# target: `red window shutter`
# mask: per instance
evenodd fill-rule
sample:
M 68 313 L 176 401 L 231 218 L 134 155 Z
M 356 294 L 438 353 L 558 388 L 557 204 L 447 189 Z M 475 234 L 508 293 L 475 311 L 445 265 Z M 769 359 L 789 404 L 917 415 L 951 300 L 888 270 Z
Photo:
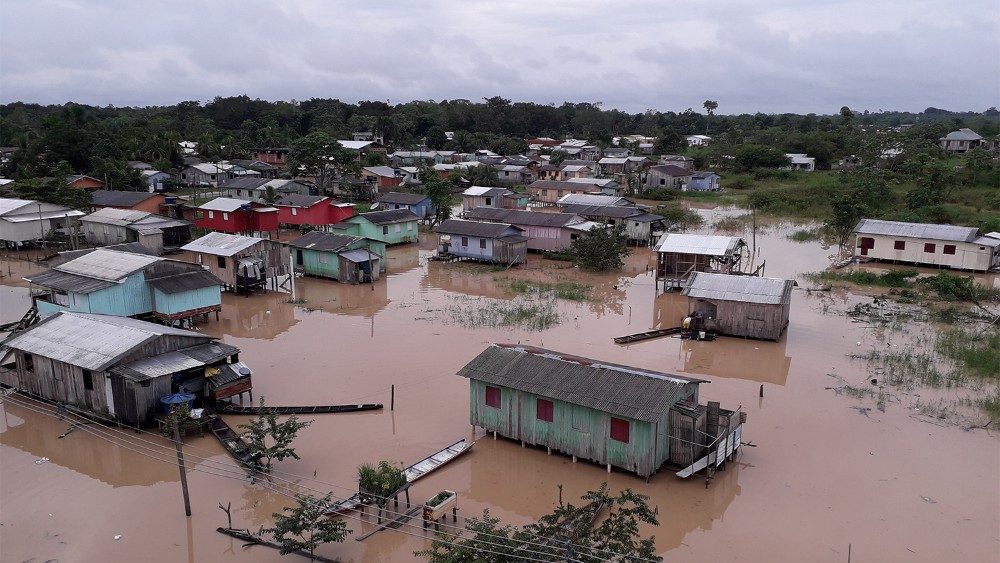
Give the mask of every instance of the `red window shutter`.
M 547 422 L 553 422 L 554 416 L 554 406 L 552 401 L 539 398 L 536 401 L 536 419 Z
M 924 252 L 927 253 L 934 253 L 936 249 L 936 244 L 932 243 L 925 243 L 924 246 Z
M 492 407 L 497 408 L 501 408 L 501 391 L 498 387 L 487 386 L 486 388 L 485 399 L 486 405 Z
M 629 421 L 611 417 L 611 428 L 610 437 L 614 440 L 625 443 L 629 443 L 630 439 L 630 423 Z
M 944 245 L 943 250 L 943 254 L 950 255 L 955 255 L 956 253 L 956 246 L 954 245 Z
M 905 250 L 905 241 L 900 240 L 896 240 L 894 243 L 894 250 Z

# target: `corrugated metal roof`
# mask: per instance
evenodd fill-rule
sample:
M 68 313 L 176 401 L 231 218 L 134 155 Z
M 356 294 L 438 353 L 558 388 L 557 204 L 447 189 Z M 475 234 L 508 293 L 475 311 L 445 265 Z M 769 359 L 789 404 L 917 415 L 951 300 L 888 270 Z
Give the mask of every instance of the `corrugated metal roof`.
M 219 367 L 219 373 L 216 375 L 207 379 L 211 387 L 218 388 L 242 378 L 252 375 L 250 368 L 243 362 L 236 362 L 232 364 L 227 364 Z
M 461 369 L 457 375 L 591 408 L 614 415 L 649 422 L 660 420 L 670 407 L 681 398 L 686 384 L 705 382 L 697 379 L 614 364 L 563 354 L 540 348 L 516 345 L 492 345 Z
M 378 255 L 366 249 L 356 249 L 338 253 L 340 256 L 352 262 L 357 263 L 365 262 L 380 258 Z
M 569 205 L 560 205 L 564 210 L 568 212 L 586 216 L 590 216 L 610 218 L 630 218 L 644 213 L 640 210 L 634 207 L 611 205 L 593 205 L 571 204 Z
M 203 236 L 180 248 L 184 250 L 222 256 L 231 256 L 256 244 L 264 240 L 259 238 L 225 233 L 214 232 Z
M 59 265 L 54 268 L 59 271 L 108 281 L 117 281 L 160 260 L 160 258 L 146 255 L 100 249 Z
M 390 203 L 406 205 L 414 205 L 419 204 L 424 201 L 428 200 L 428 196 L 422 194 L 398 192 L 388 192 L 378 198 L 378 202 L 383 203 Z
M 55 270 L 49 270 L 49 271 L 28 276 L 23 278 L 31 283 L 39 286 L 59 291 L 70 293 L 87 294 L 116 285 L 115 282 L 108 281 L 66 273 Z
M 95 371 L 103 371 L 138 346 L 161 335 L 182 336 L 207 340 L 211 337 L 194 332 L 160 325 L 126 317 L 80 313 L 58 312 L 30 328 L 8 339 L 3 344 L 9 347 Z
M 147 358 L 123 365 L 115 367 L 110 371 L 124 375 L 134 380 L 141 380 L 159 377 L 202 367 L 223 359 L 239 352 L 239 348 L 216 342 L 170 352 Z
M 311 207 L 321 202 L 327 201 L 330 199 L 325 196 L 306 195 L 295 193 L 283 194 L 279 199 L 274 202 L 274 205 L 283 206 L 289 206 L 307 208 Z
M 557 205 L 577 205 L 600 206 L 630 206 L 635 204 L 626 198 L 618 196 L 589 194 L 567 194 L 557 201 Z
M 81 221 L 122 226 L 130 225 L 150 215 L 148 212 L 128 209 L 118 209 L 111 207 L 106 207 L 81 218 Z
M 504 188 L 477 186 L 473 186 L 463 191 L 462 195 L 467 196 L 479 197 L 486 196 L 500 196 L 511 193 L 513 192 Z
M 233 212 L 245 206 L 249 208 L 250 202 L 244 200 L 229 198 L 221 198 L 216 198 L 199 206 L 198 209 L 205 210 L 228 212 Z
M 794 280 L 748 276 L 695 272 L 682 290 L 682 295 L 694 298 L 730 301 L 761 304 L 786 304 L 790 303 Z
M 448 219 L 437 226 L 434 230 L 440 234 L 483 237 L 488 238 L 498 238 L 509 235 L 518 235 L 522 233 L 522 229 L 509 224 L 455 219 Z
M 362 237 L 338 234 L 321 231 L 311 231 L 289 242 L 288 245 L 295 248 L 308 249 L 318 251 L 337 251 L 342 249 L 357 241 L 362 240 Z
M 518 226 L 538 226 L 563 227 L 584 222 L 583 218 L 576 214 L 568 213 L 533 212 L 524 210 L 500 209 L 485 207 L 477 207 L 467 212 L 466 216 L 471 219 L 506 223 Z
M 199 265 L 175 260 L 163 260 L 146 268 L 145 277 L 149 284 L 160 291 L 167 294 L 174 294 L 192 290 L 221 285 L 222 281 L 213 274 Z
M 940 140 L 955 141 L 974 141 L 981 140 L 984 138 L 974 131 L 968 128 L 962 128 L 951 132 Z
M 660 240 L 657 246 L 657 252 L 692 254 L 715 256 L 723 256 L 733 254 L 741 244 L 745 244 L 742 238 L 736 237 L 716 235 L 704 235 L 668 233 Z
M 11 216 L 3 217 L 3 220 L 13 223 L 18 223 L 55 218 L 68 217 L 75 217 L 84 216 L 83 212 L 77 210 L 73 210 L 65 209 L 50 211 L 44 211 L 40 213 L 28 213 Z
M 91 205 L 98 206 L 131 207 L 159 194 L 149 192 L 103 190 L 101 190 L 95 190 L 91 195 Z
M 350 221 L 357 218 L 363 218 L 377 225 L 414 221 L 419 220 L 418 216 L 408 209 L 395 209 L 389 210 L 364 213 L 345 220 Z
M 890 221 L 875 219 L 862 219 L 854 229 L 856 234 L 895 236 L 948 241 L 969 242 L 978 237 L 978 229 L 974 227 Z
M 0 198 L 0 215 L 3 215 L 12 211 L 14 211 L 28 205 L 38 203 L 32 200 L 26 200 L 14 198 Z

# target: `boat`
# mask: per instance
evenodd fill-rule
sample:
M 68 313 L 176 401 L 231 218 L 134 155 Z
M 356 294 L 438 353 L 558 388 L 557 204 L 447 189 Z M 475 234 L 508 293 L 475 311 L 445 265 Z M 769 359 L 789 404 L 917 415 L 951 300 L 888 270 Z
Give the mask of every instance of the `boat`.
M 361 494 L 357 492 L 356 494 L 346 499 L 331 504 L 324 513 L 324 515 L 330 517 L 345 514 L 361 507 L 362 503 Z
M 408 482 L 411 483 L 438 469 L 468 451 L 473 446 L 467 439 L 462 439 L 411 465 L 403 470 L 405 476 Z
M 681 327 L 670 327 L 672 328 L 656 329 L 635 334 L 613 338 L 613 341 L 617 344 L 627 344 L 681 333 L 684 329 Z

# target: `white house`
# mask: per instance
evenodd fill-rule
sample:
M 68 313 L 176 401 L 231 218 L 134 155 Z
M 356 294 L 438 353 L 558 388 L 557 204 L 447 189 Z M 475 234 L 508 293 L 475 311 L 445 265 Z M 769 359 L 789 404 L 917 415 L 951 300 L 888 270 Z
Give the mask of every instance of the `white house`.
M 45 238 L 49 233 L 67 228 L 72 217 L 83 216 L 84 212 L 53 204 L 29 200 L 6 198 L 0 198 L 0 241 L 7 243 L 21 243 Z
M 784 168 L 788 169 L 802 171 L 815 171 L 815 158 L 802 153 L 786 153 L 785 155 L 789 161 L 789 165 Z
M 976 227 L 901 222 L 872 219 L 862 219 L 855 228 L 857 254 L 870 259 L 904 262 L 923 265 L 940 266 L 963 270 L 984 271 L 1000 266 L 1000 233 L 980 234 Z
M 984 138 L 969 128 L 961 128 L 939 139 L 939 144 L 942 149 L 950 152 L 959 153 L 964 153 L 981 146 L 985 144 Z
M 688 135 L 685 137 L 688 147 L 696 147 L 707 146 L 712 142 L 712 137 L 705 135 L 699 135 Z

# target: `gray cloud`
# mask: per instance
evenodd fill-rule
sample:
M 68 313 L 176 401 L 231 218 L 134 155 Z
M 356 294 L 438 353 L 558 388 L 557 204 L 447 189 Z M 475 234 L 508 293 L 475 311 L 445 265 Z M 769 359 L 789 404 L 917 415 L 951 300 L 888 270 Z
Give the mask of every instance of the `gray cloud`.
M 857 110 L 945 108 L 981 110 L 1000 103 L 1000 6 L 993 0 L 969 0 L 954 3 L 913 0 L 856 1 L 778 0 L 765 3 L 747 0 L 702 0 L 564 3 L 531 1 L 366 2 L 229 0 L 208 1 L 4 0 L 0 29 L 0 100 L 51 103 L 74 101 L 99 105 L 148 105 L 242 94 L 274 100 L 337 97 L 348 101 L 475 98 L 497 95 L 536 102 L 593 101 L 632 111 L 697 109 L 706 98 L 718 99 L 721 112 L 835 112 L 844 104 Z

